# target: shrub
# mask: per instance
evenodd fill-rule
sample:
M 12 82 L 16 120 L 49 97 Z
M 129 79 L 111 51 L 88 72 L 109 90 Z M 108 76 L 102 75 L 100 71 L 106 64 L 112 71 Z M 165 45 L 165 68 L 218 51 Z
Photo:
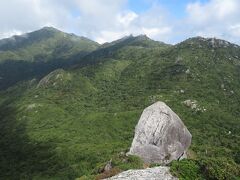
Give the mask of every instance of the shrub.
M 173 176 L 179 177 L 179 179 L 189 180 L 196 179 L 194 180 L 199 180 L 204 179 L 203 175 L 201 173 L 201 169 L 197 161 L 193 160 L 184 160 L 180 161 L 173 161 L 170 166 L 170 170 Z
M 200 165 L 203 172 L 209 180 L 210 179 L 215 179 L 224 180 L 228 179 L 231 180 L 238 179 L 240 176 L 240 166 L 238 165 L 232 160 L 225 158 L 211 158 L 209 159 L 204 159 L 200 161 Z

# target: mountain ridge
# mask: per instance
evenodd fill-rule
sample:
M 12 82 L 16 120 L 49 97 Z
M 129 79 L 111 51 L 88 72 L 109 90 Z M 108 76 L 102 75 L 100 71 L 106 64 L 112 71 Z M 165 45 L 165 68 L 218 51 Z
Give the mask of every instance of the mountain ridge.
M 66 67 L 70 66 L 87 54 L 93 51 L 99 47 L 99 44 L 91 40 L 84 37 L 79 37 L 73 34 L 68 34 L 54 28 L 50 27 L 44 27 L 42 29 L 19 36 L 14 36 L 11 38 L 0 40 L 0 78 L 1 76 L 0 85 L 0 89 L 5 89 L 18 82 L 30 78 L 40 78 L 55 69 L 60 68 Z M 77 56 L 77 58 L 73 57 Z
M 210 38 L 206 38 L 199 36 L 195 36 L 197 37 L 192 37 L 185 40 L 181 42 L 176 44 L 177 45 L 185 44 L 194 45 L 204 45 L 202 44 L 208 45 L 213 48 L 226 48 L 230 46 L 234 47 L 235 48 L 239 48 L 240 46 L 237 44 L 230 42 L 226 40 L 221 39 L 214 37 Z
M 38 55 L 41 56 L 45 53 L 45 59 L 52 54 L 55 56 L 60 56 L 59 54 L 55 54 L 54 50 L 58 48 L 65 53 L 69 52 L 74 53 L 79 53 L 82 51 L 88 51 L 95 50 L 99 45 L 99 44 L 89 39 L 84 37 L 80 37 L 73 34 L 68 34 L 54 28 L 50 27 L 46 27 L 32 32 L 17 36 L 12 36 L 11 38 L 7 38 L 0 40 L 0 48 L 1 52 L 0 57 L 0 61 L 5 59 L 35 61 Z M 9 50 L 16 54 L 13 55 L 8 54 Z
M 9 85 L 6 89 L 0 91 L 0 147 L 0 179 L 22 179 L 26 177 L 30 179 L 92 179 L 114 175 L 119 172 L 130 169 L 139 169 L 147 166 L 140 159 L 134 156 L 124 156 L 129 150 L 134 134 L 134 129 L 143 109 L 157 101 L 162 101 L 169 105 L 179 116 L 192 134 L 192 144 L 188 153 L 189 160 L 175 161 L 169 165 L 173 176 L 185 179 L 236 179 L 240 176 L 239 172 L 240 132 L 239 126 L 240 98 L 240 49 L 231 45 L 226 48 L 221 45 L 213 48 L 210 41 L 192 46 L 188 41 L 180 45 L 166 46 L 143 46 L 142 42 L 136 44 L 133 37 L 130 41 L 103 48 L 105 51 L 97 49 L 83 56 L 73 55 L 63 61 L 72 64 L 61 64 L 59 60 L 45 62 L 44 66 L 39 62 L 34 65 L 35 69 L 29 63 L 16 65 L 16 61 L 11 61 L 11 67 L 18 67 L 13 72 L 18 76 L 8 73 L 12 80 L 24 75 L 22 79 Z M 113 167 L 110 175 L 102 171 L 110 159 Z M 2 72 L 11 72 L 7 67 L 0 64 L 0 78 Z M 24 74 L 24 69 L 31 70 L 33 74 L 28 72 Z M 150 163 L 149 167 L 156 166 Z M 5 85 L 10 79 L 4 81 Z

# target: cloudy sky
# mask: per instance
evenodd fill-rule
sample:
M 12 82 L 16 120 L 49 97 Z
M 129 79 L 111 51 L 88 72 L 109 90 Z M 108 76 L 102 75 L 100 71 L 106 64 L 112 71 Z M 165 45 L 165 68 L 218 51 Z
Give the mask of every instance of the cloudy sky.
M 170 43 L 176 43 L 193 36 L 215 37 L 225 39 L 240 44 L 240 0 L 0 0 L 0 38 L 8 37 L 14 34 L 19 34 L 36 30 L 44 26 L 52 26 L 61 30 L 90 38 L 100 43 L 117 39 L 130 34 L 136 35 L 141 34 L 145 34 L 153 39 Z

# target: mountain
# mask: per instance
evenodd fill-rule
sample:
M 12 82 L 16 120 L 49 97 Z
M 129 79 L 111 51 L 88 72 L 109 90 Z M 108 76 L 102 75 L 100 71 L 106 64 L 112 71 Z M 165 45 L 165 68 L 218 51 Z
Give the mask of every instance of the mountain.
M 168 45 L 162 42 L 156 41 L 155 41 L 151 39 L 145 35 L 141 35 L 137 36 L 129 35 L 130 36 L 126 36 L 118 40 L 114 41 L 110 43 L 106 43 L 101 47 L 108 47 L 115 46 L 119 47 L 129 45 L 127 46 L 132 46 L 149 47 L 157 47 L 163 45 L 167 46 Z
M 128 152 L 134 135 L 134 129 L 143 109 L 157 101 L 163 101 L 180 117 L 192 135 L 192 144 L 188 153 L 189 159 L 181 161 L 175 161 L 170 165 L 171 171 L 174 175 L 184 179 L 236 179 L 240 177 L 239 157 L 240 147 L 240 106 L 240 47 L 219 39 L 192 38 L 175 45 L 170 45 L 156 42 L 144 36 L 135 37 L 129 36 L 114 42 L 102 45 L 97 49 L 82 57 L 77 59 L 72 66 L 57 68 L 38 79 L 31 77 L 11 86 L 7 89 L 0 91 L 0 155 L 0 179 L 74 179 L 79 177 L 87 179 L 110 176 L 103 173 L 102 169 L 108 161 L 112 160 L 113 168 L 109 175 L 128 169 L 144 168 L 141 160 L 134 156 L 125 156 L 125 152 Z M 154 164 L 144 166 L 155 166 Z
M 68 58 L 72 55 L 79 53 L 85 54 L 96 49 L 99 45 L 99 44 L 84 37 L 79 37 L 75 35 L 62 32 L 54 28 L 50 27 L 45 27 L 41 29 L 30 33 L 28 33 L 18 36 L 13 36 L 10 38 L 0 40 L 0 61 L 9 60 L 7 59 L 14 60 L 23 60 L 32 62 L 35 61 L 47 61 L 52 59 L 63 58 Z
M 129 49 L 129 53 L 132 53 L 131 49 L 143 49 L 141 50 L 148 49 L 152 49 L 156 48 L 160 50 L 160 49 L 164 49 L 170 46 L 172 46 L 171 45 L 156 41 L 152 40 L 145 35 L 134 36 L 130 35 L 131 36 L 126 36 L 118 40 L 108 43 L 106 43 L 101 46 L 95 51 L 94 51 L 85 57 L 85 60 L 86 58 L 88 62 L 92 60 L 91 59 L 94 61 L 96 61 L 96 57 L 103 59 L 106 58 L 110 57 L 110 58 L 114 57 L 115 58 L 120 58 L 124 55 L 121 54 L 120 57 L 115 57 L 122 51 L 124 51 L 125 55 L 129 56 L 129 54 L 127 54 Z
M 5 89 L 11 86 L 20 81 L 33 78 L 40 78 L 55 69 L 69 66 L 73 64 L 81 58 L 92 51 L 96 50 L 99 46 L 99 44 L 95 42 L 84 37 L 79 37 L 73 34 L 68 34 L 51 27 L 45 27 L 41 29 L 30 33 L 29 33 L 18 36 L 14 36 L 10 38 L 0 40 L 0 89 Z

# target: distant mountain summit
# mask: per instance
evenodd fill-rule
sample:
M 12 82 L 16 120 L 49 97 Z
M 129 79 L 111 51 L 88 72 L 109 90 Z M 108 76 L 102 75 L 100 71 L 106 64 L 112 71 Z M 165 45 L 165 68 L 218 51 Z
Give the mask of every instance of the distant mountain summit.
M 224 48 L 233 47 L 237 48 L 240 47 L 236 44 L 231 43 L 225 40 L 214 38 L 206 38 L 198 36 L 197 37 L 193 37 L 186 40 L 178 44 L 182 45 L 199 46 L 207 46 L 213 48 Z
M 30 78 L 35 77 L 40 77 L 44 74 L 49 72 L 55 69 L 69 66 L 73 64 L 84 56 L 95 50 L 99 47 L 99 44 L 87 38 L 78 36 L 73 34 L 65 33 L 59 30 L 52 27 L 45 27 L 41 29 L 33 32 L 32 32 L 17 36 L 14 36 L 0 40 L 0 89 L 8 87 L 21 80 Z
M 52 27 L 45 27 L 39 30 L 28 33 L 27 33 L 20 35 L 15 35 L 9 38 L 7 38 L 0 40 L 0 50 L 3 51 L 11 50 L 15 50 L 18 48 L 22 48 L 25 46 L 27 46 L 32 44 L 35 42 L 39 41 L 53 37 L 56 33 L 62 33 L 62 32 Z
M 87 38 L 77 36 L 77 35 L 65 33 L 59 30 L 52 27 L 45 27 L 41 29 L 33 32 L 32 32 L 17 36 L 12 36 L 12 37 L 0 40 L 0 52 L 1 50 L 0 58 L 0 62 L 7 59 L 15 60 L 36 61 L 47 61 L 52 59 L 61 58 L 66 58 L 72 55 L 81 53 L 85 54 L 98 48 L 99 44 Z
M 94 57 L 98 57 L 97 59 L 102 58 L 112 57 L 117 56 L 117 54 L 121 52 L 122 50 L 127 49 L 137 48 L 138 49 L 149 49 L 149 50 L 153 48 L 160 49 L 164 49 L 170 47 L 171 47 L 171 45 L 163 43 L 163 42 L 156 41 L 151 39 L 145 35 L 141 35 L 137 36 L 129 35 L 117 40 L 113 41 L 109 43 L 106 43 L 102 45 L 95 51 L 92 51 L 94 52 L 88 54 L 85 59 L 86 63 L 90 63 L 92 60 L 95 61 L 96 61 L 96 58 Z
M 156 41 L 155 41 L 151 39 L 146 35 L 140 35 L 136 36 L 130 35 L 109 43 L 106 43 L 101 46 L 103 47 L 116 46 L 120 47 L 121 46 L 131 46 L 148 47 L 154 47 L 165 46 L 169 46 L 169 45 L 162 42 Z

